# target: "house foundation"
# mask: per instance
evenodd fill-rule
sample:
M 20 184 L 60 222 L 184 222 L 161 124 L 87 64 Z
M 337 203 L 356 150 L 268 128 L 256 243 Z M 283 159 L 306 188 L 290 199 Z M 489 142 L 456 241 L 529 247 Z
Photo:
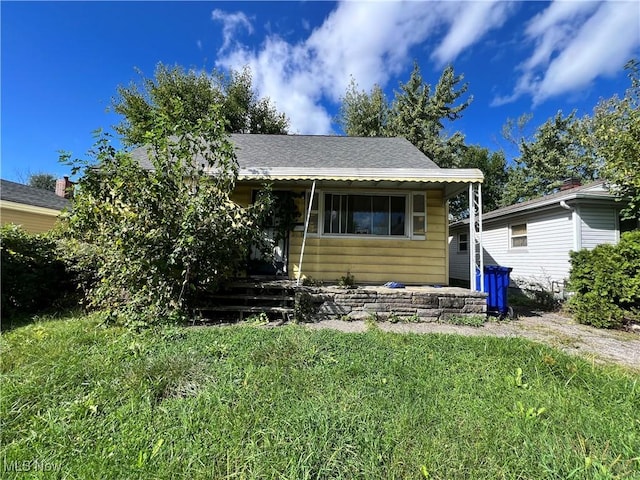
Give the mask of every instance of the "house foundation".
M 372 318 L 378 321 L 403 321 L 432 322 L 445 321 L 452 316 L 486 315 L 486 294 L 457 287 L 409 287 L 398 289 L 393 289 L 381 286 L 364 286 L 347 289 L 335 286 L 322 287 L 298 287 L 296 293 L 296 316 L 302 321 L 315 321 L 332 319 L 357 320 Z
M 300 286 L 290 280 L 247 279 L 235 281 L 224 290 L 215 294 L 202 296 L 200 305 L 195 312 L 201 322 L 206 323 L 224 318 L 242 320 L 251 316 L 264 314 L 271 318 L 279 318 L 284 321 L 313 322 L 324 320 L 361 320 L 370 318 L 379 321 L 444 322 L 450 317 L 486 315 L 486 293 L 455 287 L 408 286 L 404 288 L 390 288 L 382 286 L 359 286 L 352 288 L 333 286 Z

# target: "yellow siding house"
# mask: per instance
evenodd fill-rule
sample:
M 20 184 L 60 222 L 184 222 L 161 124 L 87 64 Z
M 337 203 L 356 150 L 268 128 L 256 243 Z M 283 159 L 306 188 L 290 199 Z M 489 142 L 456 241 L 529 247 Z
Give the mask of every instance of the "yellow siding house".
M 20 225 L 27 231 L 31 233 L 42 233 L 52 229 L 62 209 L 68 207 L 69 201 L 53 192 L 5 180 L 0 180 L 0 220 L 3 225 L 11 223 Z
M 231 134 L 231 140 L 234 145 L 239 167 L 238 186 L 234 197 L 238 203 L 248 205 L 263 184 L 270 184 L 274 193 L 285 193 L 295 199 L 299 214 L 298 224 L 274 250 L 274 267 L 271 273 L 294 279 L 307 277 L 332 283 L 349 272 L 358 284 L 383 284 L 389 281 L 401 282 L 410 285 L 446 285 L 448 281 L 448 199 L 483 181 L 482 171 L 475 169 L 443 169 L 403 138 L 285 135 Z M 151 168 L 145 148 L 140 148 L 131 153 L 146 167 Z

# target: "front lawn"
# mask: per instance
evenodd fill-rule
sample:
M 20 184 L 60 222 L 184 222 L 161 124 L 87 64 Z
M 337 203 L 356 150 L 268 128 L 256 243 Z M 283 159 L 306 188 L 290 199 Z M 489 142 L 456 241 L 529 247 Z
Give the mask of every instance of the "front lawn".
M 285 479 L 497 479 L 567 479 L 640 478 L 640 383 L 636 373 L 591 364 L 533 342 L 517 339 L 384 333 L 374 329 L 362 335 L 310 330 L 295 325 L 269 329 L 247 326 L 197 329 L 179 328 L 136 334 L 122 329 L 100 327 L 97 316 L 44 321 L 3 333 L 0 411 L 2 478 L 84 478 Z

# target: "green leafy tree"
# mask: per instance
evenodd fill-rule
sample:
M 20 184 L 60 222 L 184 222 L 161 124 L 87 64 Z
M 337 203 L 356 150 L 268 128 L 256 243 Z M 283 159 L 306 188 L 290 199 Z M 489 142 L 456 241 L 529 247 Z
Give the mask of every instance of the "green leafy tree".
M 611 190 L 621 198 L 629 202 L 622 212 L 626 218 L 636 218 L 640 216 L 640 67 L 638 60 L 631 60 L 626 65 L 631 83 L 623 98 L 614 97 L 601 101 L 595 108 L 592 116 L 588 116 L 583 119 L 582 141 L 588 148 L 592 148 L 602 160 L 601 176 L 611 184 Z
M 531 139 L 519 138 L 520 156 L 514 160 L 514 166 L 510 169 L 508 181 L 501 202 L 504 206 L 531 199 L 555 192 L 567 178 L 574 178 L 585 182 L 597 179 L 601 162 L 591 149 L 580 141 L 581 122 L 576 119 L 575 111 L 565 117 L 560 110 L 554 117 L 549 119 L 538 128 Z
M 106 135 L 99 139 L 88 160 L 71 160 L 74 175 L 80 173 L 79 188 L 67 221 L 67 236 L 79 244 L 91 245 L 97 268 L 95 284 L 87 290 L 89 306 L 106 310 L 112 318 L 133 325 L 145 325 L 184 318 L 189 312 L 202 289 L 214 290 L 240 268 L 247 257 L 249 245 L 261 238 L 257 225 L 268 208 L 268 201 L 260 201 L 248 208 L 243 208 L 230 200 L 237 173 L 237 164 L 232 146 L 225 133 L 225 120 L 218 105 L 211 103 L 195 123 L 190 114 L 194 106 L 178 96 L 162 107 L 155 103 L 150 109 L 145 131 L 137 127 L 153 168 L 145 169 L 129 153 L 115 150 Z
M 472 96 L 459 103 L 460 98 L 467 92 L 468 84 L 461 84 L 464 76 L 455 74 L 452 66 L 446 67 L 433 91 L 431 85 L 424 82 L 417 62 L 408 81 L 400 86 L 400 90 L 395 92 L 394 101 L 390 104 L 379 86 L 375 85 L 369 93 L 359 90 L 353 78 L 342 100 L 337 122 L 348 136 L 400 136 L 405 138 L 441 167 L 455 167 L 465 147 L 463 135 L 459 132 L 448 135 L 446 131 L 446 123 L 458 119 L 471 102 Z
M 445 121 L 452 121 L 461 118 L 463 111 L 471 104 L 472 96 L 461 103 L 455 104 L 468 91 L 468 83 L 461 84 L 463 75 L 456 75 L 452 66 L 447 66 L 443 72 L 432 94 L 431 86 L 423 81 L 419 67 L 416 63 L 408 81 L 400 86 L 400 90 L 396 91 L 391 110 L 388 130 L 390 135 L 403 136 L 424 153 L 442 167 L 452 167 L 456 165 L 464 145 L 464 137 L 459 131 L 447 136 L 445 125 Z
M 30 175 L 28 181 L 28 185 L 32 187 L 51 191 L 55 191 L 57 177 L 55 175 L 46 173 L 37 173 Z
M 387 131 L 390 109 L 388 102 L 384 93 L 379 85 L 374 85 L 370 93 L 358 89 L 355 79 L 352 78 L 345 94 L 341 99 L 341 105 L 339 114 L 337 119 L 337 123 L 348 136 L 360 136 L 364 137 L 387 136 Z
M 484 212 L 492 211 L 500 206 L 500 202 L 508 177 L 508 170 L 504 153 L 502 151 L 492 152 L 478 145 L 471 145 L 464 149 L 459 161 L 459 168 L 476 168 L 481 170 L 485 177 L 485 181 L 482 186 L 482 203 Z M 455 198 L 450 201 L 450 215 L 452 219 L 457 220 L 468 217 L 468 194 L 464 193 Z
M 233 71 L 227 76 L 216 73 L 217 87 L 223 94 L 222 110 L 227 122 L 227 131 L 233 133 L 287 134 L 288 120 L 284 114 L 278 113 L 275 107 L 268 98 L 259 99 L 257 94 L 252 85 L 252 76 L 250 68 L 246 67 L 241 71 Z
M 218 111 L 223 115 L 225 130 L 230 133 L 248 133 L 287 134 L 288 120 L 284 114 L 278 112 L 268 98 L 260 99 L 253 88 L 251 72 L 247 67 L 240 72 L 232 71 L 228 76 L 215 71 L 210 75 L 205 72 L 186 71 L 180 66 L 169 67 L 159 63 L 156 69 L 154 79 L 142 77 L 141 84 L 132 83 L 128 86 L 118 86 L 118 96 L 112 100 L 112 109 L 123 116 L 122 122 L 115 126 L 115 130 L 120 134 L 127 145 L 142 145 L 145 141 L 145 135 L 152 127 L 154 120 L 153 111 L 162 110 L 169 120 L 184 121 L 194 127 L 209 114 L 214 106 L 221 106 Z

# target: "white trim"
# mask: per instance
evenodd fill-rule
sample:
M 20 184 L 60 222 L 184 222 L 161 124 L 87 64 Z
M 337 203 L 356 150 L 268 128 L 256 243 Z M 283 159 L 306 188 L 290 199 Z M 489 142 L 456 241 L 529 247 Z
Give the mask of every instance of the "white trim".
M 478 169 L 444 169 L 434 168 L 416 169 L 394 168 L 340 168 L 286 167 L 258 167 L 254 168 L 240 168 L 237 180 L 261 179 L 284 180 L 341 180 L 364 181 L 403 181 L 433 183 L 471 183 L 482 182 L 484 178 L 483 173 Z
M 508 239 L 509 250 L 516 250 L 521 251 L 524 249 L 528 248 L 528 237 L 529 231 L 528 226 L 528 222 L 524 221 L 526 222 L 521 222 L 517 223 L 513 222 L 508 224 L 508 229 L 509 241 Z M 519 234 L 514 236 L 513 231 L 513 226 L 520 226 L 524 225 L 526 232 L 525 234 Z M 519 246 L 514 246 L 513 241 L 514 237 L 517 238 L 525 238 L 527 245 Z
M 55 217 L 59 216 L 62 210 L 53 209 L 44 207 L 37 206 L 21 203 L 2 200 L 0 203 L 0 208 L 4 208 L 8 210 L 30 213 L 46 215 Z
M 316 193 L 318 196 L 318 232 L 315 234 L 308 234 L 331 238 L 349 238 L 383 240 L 415 240 L 413 241 L 425 240 L 428 230 L 428 219 L 427 190 L 416 190 L 408 192 L 389 189 L 362 189 L 353 194 L 353 190 L 339 189 L 329 189 L 325 190 L 317 189 Z M 328 233 L 324 232 L 324 212 L 325 214 L 324 202 L 326 194 L 337 195 L 361 195 L 385 197 L 393 197 L 404 198 L 405 202 L 405 208 L 404 235 L 385 235 L 365 234 L 343 233 Z M 423 197 L 424 205 L 424 212 L 416 212 L 424 216 L 424 234 L 414 234 L 413 222 L 415 213 L 413 209 L 413 195 L 418 195 Z
M 428 231 L 427 224 L 427 196 L 426 191 L 412 191 L 410 194 L 410 205 L 407 206 L 407 210 L 409 210 L 410 226 L 410 230 L 409 235 L 412 240 L 425 240 Z M 415 231 L 414 218 L 414 217 L 418 216 L 424 216 L 424 234 L 415 234 L 414 231 Z M 414 207 L 414 196 L 423 196 L 423 212 L 415 212 Z

